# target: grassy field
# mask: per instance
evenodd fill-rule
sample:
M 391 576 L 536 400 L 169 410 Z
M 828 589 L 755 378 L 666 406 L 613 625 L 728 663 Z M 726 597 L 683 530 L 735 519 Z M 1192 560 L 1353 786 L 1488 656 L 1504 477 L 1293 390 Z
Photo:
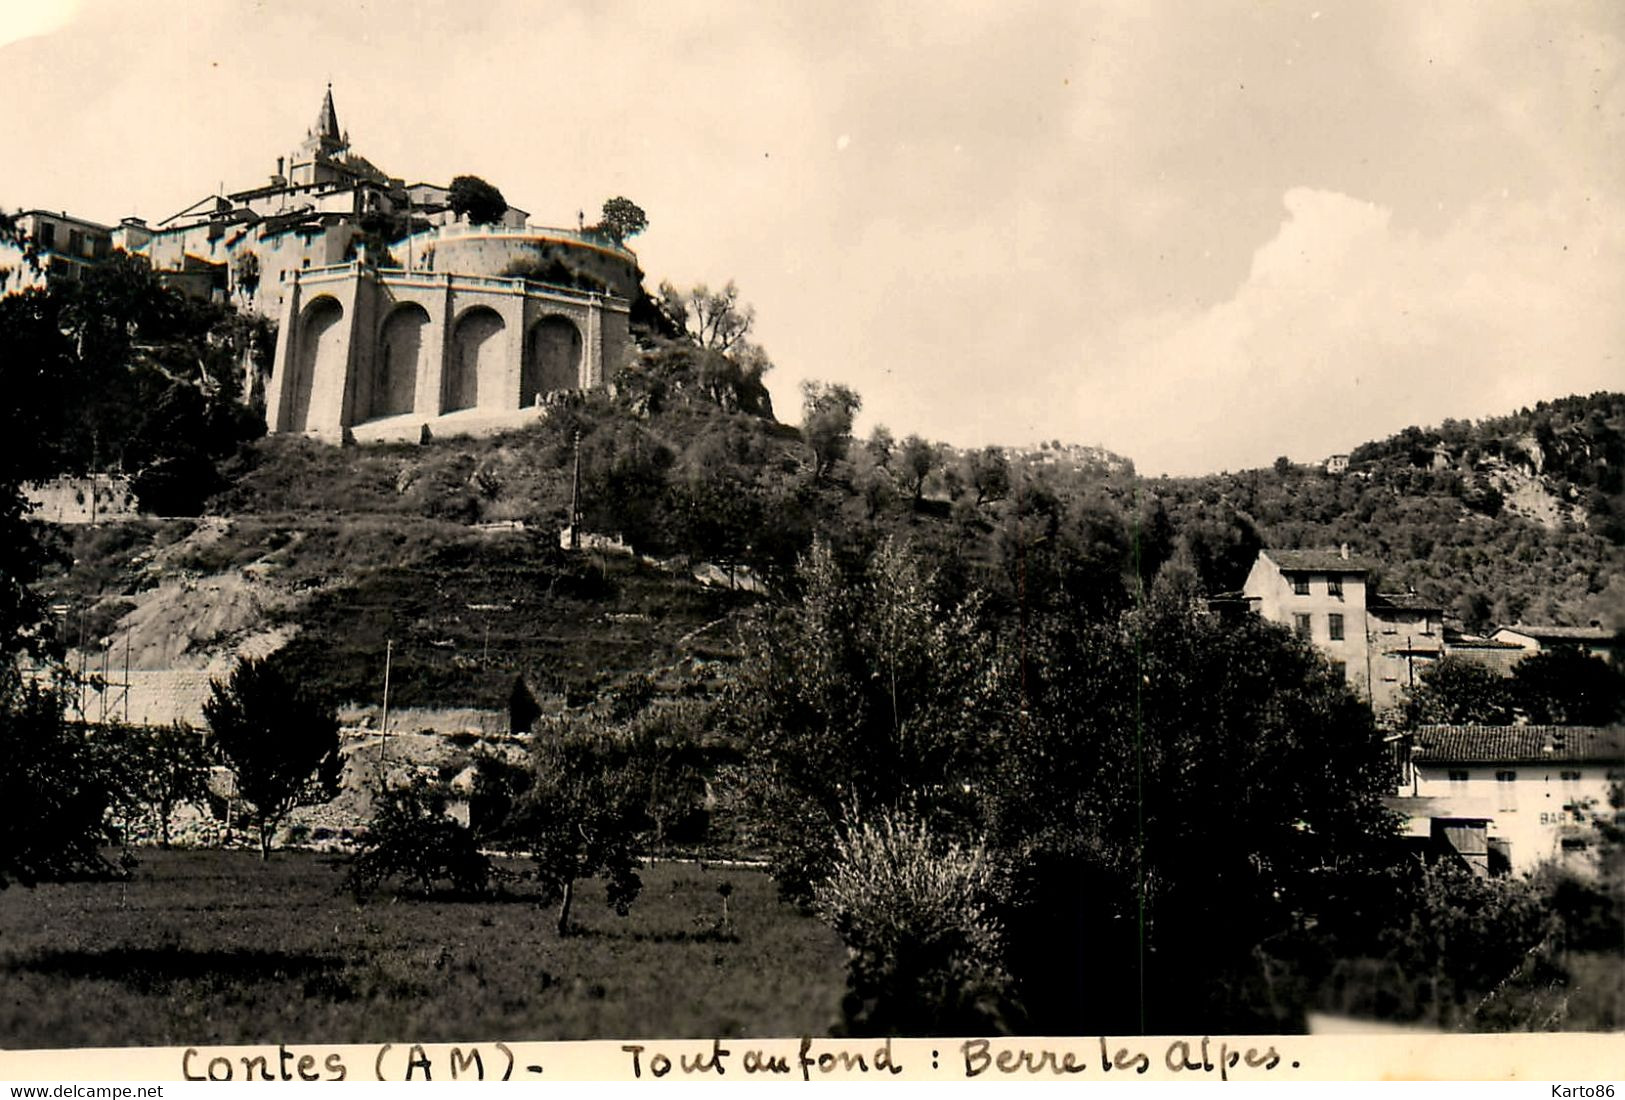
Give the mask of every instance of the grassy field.
M 610 911 L 596 882 L 580 892 L 573 916 L 583 932 L 561 941 L 553 929 L 554 913 L 523 899 L 492 902 L 390 901 L 386 896 L 360 907 L 341 889 L 341 868 L 331 856 L 277 852 L 267 866 L 246 852 L 148 851 L 129 882 L 12 887 L 0 893 L 0 1046 L 16 1048 L 288 1042 L 448 1041 L 474 1039 L 552 1040 L 644 1036 L 690 1037 L 825 1034 L 836 1021 L 844 980 L 844 950 L 833 932 L 777 899 L 771 880 L 755 870 L 664 863 L 643 871 L 644 893 L 625 919 Z M 722 931 L 718 884 L 731 881 L 730 931 Z

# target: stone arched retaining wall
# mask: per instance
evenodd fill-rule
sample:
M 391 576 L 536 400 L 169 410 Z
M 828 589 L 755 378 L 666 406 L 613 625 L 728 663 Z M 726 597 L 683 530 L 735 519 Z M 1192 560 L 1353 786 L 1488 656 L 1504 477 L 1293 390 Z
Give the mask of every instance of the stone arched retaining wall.
M 538 415 L 542 398 L 554 391 L 600 387 L 631 355 L 627 302 L 623 299 L 508 278 L 426 274 L 352 264 L 303 272 L 287 293 L 267 406 L 267 425 L 272 432 L 299 432 L 328 440 L 421 439 L 428 435 L 475 434 L 512 427 Z

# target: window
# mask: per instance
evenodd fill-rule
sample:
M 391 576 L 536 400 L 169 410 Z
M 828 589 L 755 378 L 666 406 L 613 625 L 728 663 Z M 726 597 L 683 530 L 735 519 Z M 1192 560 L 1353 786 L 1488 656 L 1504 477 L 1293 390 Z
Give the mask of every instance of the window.
M 1572 814 L 1576 820 L 1583 820 L 1581 792 L 1579 786 L 1582 774 L 1578 771 L 1566 770 L 1559 773 L 1563 788 L 1564 810 Z
M 1329 636 L 1331 640 L 1336 641 L 1344 640 L 1344 618 L 1342 614 L 1332 613 L 1328 618 Z
M 1517 807 L 1516 788 L 1517 772 L 1509 770 L 1496 771 L 1496 776 L 1498 795 L 1498 809 L 1502 811 L 1515 811 Z
M 69 254 L 76 256 L 80 256 L 84 254 L 84 235 L 82 231 L 70 229 L 68 250 Z
M 48 222 L 42 222 L 39 227 L 39 239 L 41 247 L 52 250 L 55 246 L 55 224 Z
M 1302 596 L 1306 596 L 1310 594 L 1309 579 L 1306 575 L 1298 575 L 1293 577 L 1292 582 L 1294 594 Z
M 1464 769 L 1452 769 L 1447 772 L 1451 796 L 1465 796 L 1468 788 L 1469 772 Z
M 1311 616 L 1305 613 L 1300 613 L 1293 616 L 1295 631 L 1303 638 L 1308 639 L 1312 637 Z
M 1340 678 L 1346 679 L 1346 662 L 1333 660 L 1330 664 L 1335 674 Z
M 1327 581 L 1328 595 L 1333 598 L 1339 599 L 1343 599 L 1343 579 L 1339 576 L 1330 576 Z

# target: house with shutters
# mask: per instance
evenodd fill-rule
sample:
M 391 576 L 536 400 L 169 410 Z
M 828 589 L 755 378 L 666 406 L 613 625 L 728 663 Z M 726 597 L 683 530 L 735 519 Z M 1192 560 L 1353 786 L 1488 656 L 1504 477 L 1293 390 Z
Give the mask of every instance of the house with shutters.
M 1415 685 L 1424 669 L 1444 655 L 1443 609 L 1414 595 L 1370 591 L 1371 566 L 1350 554 L 1346 545 L 1336 550 L 1261 550 L 1241 591 L 1248 606 L 1266 619 L 1287 625 L 1322 651 L 1347 680 L 1351 688 L 1381 716 L 1396 712 L 1407 689 Z
M 1422 725 L 1398 739 L 1401 750 L 1400 794 L 1387 804 L 1406 817 L 1406 836 L 1426 839 L 1441 850 L 1454 853 L 1479 873 L 1526 872 L 1551 859 L 1582 865 L 1592 860 L 1593 817 L 1612 812 L 1610 790 L 1625 778 L 1625 727 Z

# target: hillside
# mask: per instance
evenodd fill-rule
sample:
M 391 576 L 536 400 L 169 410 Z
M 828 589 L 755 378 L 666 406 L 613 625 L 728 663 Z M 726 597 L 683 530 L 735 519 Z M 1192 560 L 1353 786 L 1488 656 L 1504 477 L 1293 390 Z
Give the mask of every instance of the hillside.
M 1383 567 L 1378 581 L 1385 590 L 1415 589 L 1472 629 L 1521 620 L 1582 626 L 1593 618 L 1625 628 L 1625 511 L 1625 395 L 1602 393 L 1542 403 L 1533 409 L 1476 423 L 1449 420 L 1437 428 L 1412 428 L 1353 450 L 1346 474 L 1282 463 L 1270 468 L 1152 486 L 1174 513 L 1218 508 L 1246 518 L 1266 544 L 1295 549 L 1349 544 Z
M 1350 545 L 1381 566 L 1380 588 L 1417 590 L 1471 629 L 1514 620 L 1625 623 L 1625 500 L 1621 500 L 1625 396 L 1565 398 L 1493 420 L 1410 429 L 1356 449 L 1344 473 L 1290 464 L 1194 479 L 1141 478 L 1121 455 L 1055 441 L 1035 448 L 969 451 L 883 432 L 847 443 L 822 478 L 800 431 L 775 422 L 757 392 L 761 381 L 715 370 L 718 358 L 667 336 L 646 335 L 643 357 L 606 393 L 581 395 L 526 429 L 486 439 L 338 448 L 289 437 L 260 438 L 219 464 L 203 517 L 55 530 L 64 561 L 45 576 L 41 592 L 60 608 L 60 640 L 128 644 L 134 668 L 205 667 L 234 651 L 275 649 L 300 679 L 342 702 L 370 703 L 381 694 L 385 645 L 393 642 L 392 698 L 401 705 L 504 707 L 517 679 L 551 707 L 651 672 L 670 690 L 703 690 L 736 650 L 736 623 L 768 594 L 793 595 L 796 563 L 816 535 L 854 556 L 888 538 L 903 540 L 930 564 L 944 599 L 977 587 L 1007 612 L 1066 597 L 1092 607 L 1123 606 L 1174 561 L 1212 594 L 1238 586 L 1259 547 Z M 583 529 L 629 548 L 561 551 L 579 438 Z

